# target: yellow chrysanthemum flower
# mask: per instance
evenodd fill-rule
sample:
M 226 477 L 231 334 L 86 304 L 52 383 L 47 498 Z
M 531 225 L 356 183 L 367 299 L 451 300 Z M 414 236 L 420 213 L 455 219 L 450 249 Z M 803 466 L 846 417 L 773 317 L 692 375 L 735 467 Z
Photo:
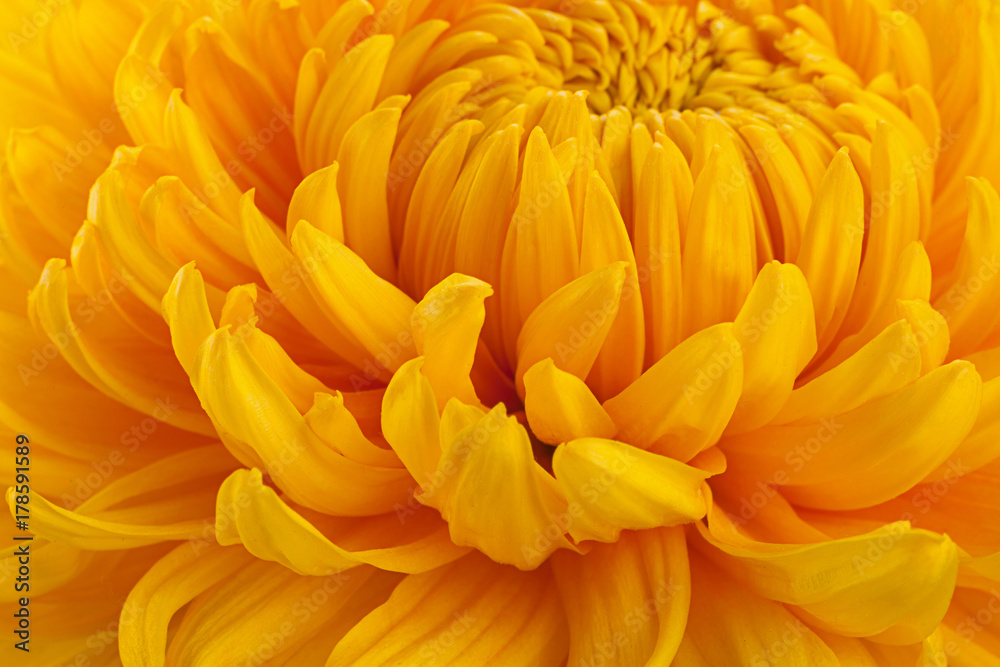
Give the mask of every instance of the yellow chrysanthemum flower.
M 485 665 L 539 666 L 1000 665 L 1000 149 L 1000 7 L 992 0 L 722 0 L 516 0 L 510 4 L 449 0 L 6 0 L 2 10 L 1 123 L 9 138 L 0 166 L 0 352 L 3 362 L 0 419 L 12 456 L 0 469 L 13 519 L 0 567 L 5 664 L 162 666 Z

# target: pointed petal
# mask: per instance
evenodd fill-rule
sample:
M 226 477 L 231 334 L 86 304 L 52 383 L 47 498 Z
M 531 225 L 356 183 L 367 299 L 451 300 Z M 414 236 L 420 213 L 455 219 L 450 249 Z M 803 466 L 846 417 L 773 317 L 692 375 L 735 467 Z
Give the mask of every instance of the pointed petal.
M 636 182 L 635 213 L 635 249 L 639 272 L 646 332 L 648 336 L 646 343 L 645 364 L 650 366 L 661 358 L 680 341 L 681 329 L 682 270 L 677 197 L 682 195 L 663 185 L 678 168 L 668 162 L 667 152 L 656 144 L 650 149 L 642 170 L 642 178 Z
M 743 383 L 743 357 L 732 324 L 724 323 L 706 329 L 692 336 L 673 349 L 623 392 L 603 404 L 619 428 L 617 439 L 687 462 L 699 452 L 714 444 L 729 421 L 738 400 Z
M 855 292 L 844 323 L 849 331 L 859 331 L 889 293 L 893 277 L 892 268 L 899 256 L 909 244 L 919 239 L 920 223 L 918 188 L 914 170 L 908 159 L 900 131 L 885 121 L 878 121 L 872 146 L 871 218 L 868 238 Z
M 796 265 L 771 262 L 763 267 L 733 325 L 734 332 L 743 352 L 744 376 L 742 392 L 726 433 L 733 434 L 755 429 L 769 422 L 781 409 L 791 394 L 796 378 L 809 362 L 817 350 L 813 306 L 808 284 Z
M 179 546 L 161 559 L 147 572 L 131 591 L 123 606 L 119 634 L 119 651 L 123 664 L 159 667 L 165 666 L 168 638 L 168 628 L 175 613 L 206 590 L 230 577 L 232 573 L 253 563 L 253 557 L 240 547 L 224 548 L 198 542 L 188 542 Z
M 861 258 L 862 241 L 864 236 L 864 203 L 861 183 L 845 148 L 837 153 L 819 184 L 809 214 L 800 251 L 796 263 L 806 277 L 814 303 L 819 349 L 824 350 L 835 335 L 846 313 L 853 294 Z
M 537 127 L 530 135 L 525 151 L 519 201 L 511 222 L 514 244 L 515 284 L 510 287 L 517 290 L 518 316 L 522 322 L 547 298 L 579 275 L 579 248 L 575 224 L 568 193 L 544 132 Z
M 338 189 L 343 206 L 344 239 L 347 245 L 362 258 L 375 274 L 390 282 L 396 281 L 396 264 L 391 239 L 386 186 L 391 155 L 403 106 L 394 106 L 390 108 L 379 108 L 362 116 L 348 130 L 338 151 L 338 161 L 341 167 L 337 180 Z
M 188 606 L 171 639 L 167 654 L 167 664 L 236 664 L 247 659 L 258 661 L 262 655 L 270 655 L 268 662 L 279 663 L 287 657 L 290 664 L 319 664 L 342 636 L 368 612 L 386 600 L 401 576 L 364 567 L 325 576 L 301 576 L 272 563 L 257 561 L 229 573 L 223 582 L 199 595 Z M 307 651 L 312 659 L 301 658 L 301 651 Z
M 981 179 L 968 179 L 970 205 L 964 240 L 955 268 L 948 277 L 951 286 L 934 301 L 934 306 L 947 320 L 952 337 L 951 358 L 958 358 L 977 349 L 983 341 L 996 337 L 1000 319 L 1000 311 L 995 307 L 1000 300 L 1000 281 L 996 280 L 1000 267 L 1000 198 L 988 181 Z
M 209 338 L 200 350 L 191 381 L 202 403 L 226 444 L 245 464 L 267 470 L 279 487 L 300 504 L 336 515 L 367 515 L 390 511 L 394 504 L 405 498 L 412 481 L 404 469 L 366 466 L 346 458 L 320 440 L 294 405 L 255 359 L 242 339 L 232 335 L 228 327 L 218 331 Z
M 410 329 L 410 319 L 415 304 L 407 295 L 375 274 L 358 256 L 343 244 L 317 229 L 305 221 L 296 226 L 291 239 L 292 247 L 303 264 L 311 268 L 307 279 L 330 310 L 336 324 L 343 334 L 354 340 L 368 352 L 368 361 L 375 366 L 393 372 L 416 354 Z M 379 304 L 377 311 L 370 308 L 371 304 Z
M 616 262 L 574 280 L 549 296 L 527 318 L 517 340 L 517 361 L 516 382 L 519 395 L 524 396 L 523 376 L 525 372 L 536 363 L 546 358 L 552 358 L 560 369 L 584 379 L 588 376 L 619 311 L 619 306 L 626 275 L 626 262 Z
M 914 383 L 886 397 L 866 404 L 850 412 L 807 424 L 765 427 L 743 435 L 723 438 L 720 445 L 727 455 L 761 480 L 772 479 L 777 471 L 786 471 L 788 480 L 781 492 L 796 505 L 821 509 L 844 510 L 871 506 L 892 498 L 910 488 L 946 460 L 970 431 L 978 414 L 982 388 L 982 381 L 969 362 L 952 362 L 933 371 Z
M 303 415 L 312 430 L 331 447 L 350 459 L 366 465 L 381 467 L 401 467 L 402 465 L 397 455 L 390 449 L 386 449 L 371 442 L 364 434 L 356 419 L 345 406 L 343 395 L 339 392 L 334 393 L 316 392 L 311 407 Z
M 621 529 L 638 530 L 689 523 L 704 517 L 705 499 L 702 493 L 702 484 L 709 474 L 665 456 L 645 451 L 624 443 L 598 438 L 583 438 L 558 446 L 553 457 L 553 471 L 571 506 L 576 508 L 568 532 L 578 541 L 590 539 L 606 542 L 617 541 Z
M 360 520 L 331 518 L 319 515 L 315 524 L 282 500 L 274 490 L 263 484 L 260 471 L 241 469 L 229 476 L 219 488 L 216 519 L 216 537 L 223 546 L 242 543 L 255 557 L 278 563 L 301 575 L 321 576 L 369 563 L 381 570 L 410 573 L 431 570 L 463 556 L 469 550 L 453 545 L 448 537 L 447 525 L 429 509 L 413 510 L 401 504 L 394 514 Z M 421 512 L 420 517 L 412 517 L 417 511 Z
M 556 511 L 565 512 L 565 502 L 553 493 L 554 479 L 535 462 L 528 434 L 515 418 L 506 416 L 504 405 L 500 405 L 460 431 L 447 443 L 443 443 L 443 450 L 433 488 L 425 488 L 417 500 L 437 508 L 448 522 L 452 540 L 458 545 L 475 547 L 497 562 L 510 564 L 526 570 L 536 568 L 557 548 L 571 546 L 563 534 L 565 530 Z
M 429 291 L 413 310 L 411 324 L 417 353 L 424 357 L 422 372 L 430 381 L 435 390 L 438 405 L 445 405 L 454 396 L 466 403 L 477 404 L 478 400 L 469 375 L 472 369 L 479 337 L 486 315 L 484 301 L 494 293 L 489 285 L 475 278 L 456 273 L 450 276 Z
M 921 360 L 913 330 L 907 321 L 898 321 L 888 327 L 870 342 L 839 365 L 791 392 L 788 401 L 771 423 L 777 424 L 814 422 L 828 415 L 843 414 L 865 403 L 891 394 L 916 380 L 920 376 Z
M 421 357 L 406 363 L 395 373 L 385 392 L 382 405 L 381 424 L 383 435 L 415 480 L 421 485 L 432 483 L 433 473 L 437 470 L 442 448 L 439 439 L 440 416 L 433 388 L 428 378 L 421 372 L 424 362 Z
M 524 375 L 525 395 L 525 410 L 533 435 L 543 442 L 554 445 L 587 436 L 610 438 L 618 431 L 615 424 L 585 383 L 577 377 L 558 368 L 551 359 L 543 359 L 530 368 Z
M 306 220 L 322 231 L 339 241 L 344 242 L 344 228 L 341 205 L 337 187 L 339 167 L 338 162 L 308 174 L 296 188 L 289 203 L 286 224 L 286 233 L 290 238 L 299 220 Z
M 958 550 L 949 538 L 924 530 L 913 529 L 907 522 L 895 522 L 869 533 L 854 537 L 812 544 L 778 544 L 759 542 L 745 536 L 717 505 L 712 507 L 707 525 L 697 524 L 700 533 L 713 549 L 704 551 L 720 569 L 727 572 L 754 593 L 770 600 L 799 606 L 811 624 L 836 634 L 867 637 L 883 635 L 893 643 L 917 643 L 932 632 L 947 608 L 954 586 L 958 565 Z
M 753 218 L 747 192 L 747 176 L 742 173 L 742 159 L 716 146 L 696 179 L 683 255 L 683 334 L 689 335 L 721 322 L 733 321 L 753 284 L 755 275 Z
M 637 266 L 624 222 L 611 193 L 596 171 L 590 176 L 585 203 L 581 249 L 581 272 L 588 272 L 619 261 L 627 262 L 626 273 L 618 313 L 588 378 L 589 383 L 600 398 L 607 398 L 618 393 L 639 377 L 643 368 L 645 329 Z

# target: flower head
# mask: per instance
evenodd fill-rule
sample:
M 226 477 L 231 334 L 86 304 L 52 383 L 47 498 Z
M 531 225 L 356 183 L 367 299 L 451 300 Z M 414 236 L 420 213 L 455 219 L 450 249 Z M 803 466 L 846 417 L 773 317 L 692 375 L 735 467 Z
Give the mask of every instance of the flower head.
M 1000 385 L 1000 198 L 1000 155 L 990 143 L 1000 115 L 1000 13 L 986 0 L 907 3 L 742 1 L 546 0 L 513 3 L 279 0 L 55 0 L 37 5 L 15 2 L 2 12 L 31 31 L 12 32 L 2 78 L 19 100 L 1 120 L 11 132 L 0 174 L 1 272 L 14 289 L 4 298 L 2 422 L 35 442 L 30 526 L 40 570 L 32 606 L 44 665 L 100 656 L 137 665 L 550 665 L 991 664 L 1000 660 L 995 626 Z

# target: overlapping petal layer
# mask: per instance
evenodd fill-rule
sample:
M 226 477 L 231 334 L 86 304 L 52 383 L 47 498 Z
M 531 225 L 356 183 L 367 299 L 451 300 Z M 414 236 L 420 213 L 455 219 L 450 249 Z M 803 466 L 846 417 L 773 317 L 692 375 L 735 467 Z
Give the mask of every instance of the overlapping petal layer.
M 18 102 L 0 113 L 9 140 L 0 170 L 0 300 L 0 424 L 32 437 L 33 618 L 52 640 L 37 653 L 44 664 L 204 665 L 493 664 L 537 665 L 1000 664 L 994 621 L 999 576 L 995 497 L 1000 359 L 998 271 L 1000 158 L 992 146 L 1000 105 L 1000 11 L 980 0 L 921 3 L 755 1 L 727 3 L 535 0 L 506 5 L 463 2 L 88 0 L 33 5 L 15 0 L 0 11 L 12 50 L 0 52 L 0 90 Z M 18 547 L 4 545 L 0 575 L 10 585 Z M 17 478 L 6 499 L 17 514 Z

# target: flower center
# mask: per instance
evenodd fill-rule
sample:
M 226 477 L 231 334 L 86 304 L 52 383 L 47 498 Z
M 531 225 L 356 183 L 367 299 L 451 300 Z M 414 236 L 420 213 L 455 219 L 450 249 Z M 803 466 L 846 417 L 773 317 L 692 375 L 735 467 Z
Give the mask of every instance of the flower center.
M 650 109 L 659 110 L 694 108 L 709 101 L 698 98 L 711 93 L 710 79 L 738 83 L 741 75 L 768 73 L 773 69 L 759 53 L 749 30 L 712 5 L 702 2 L 693 17 L 687 7 L 675 5 L 657 6 L 641 2 L 623 3 L 569 1 L 559 5 L 559 12 L 537 12 L 533 17 L 546 40 L 545 46 L 537 52 L 543 82 L 554 88 L 589 92 L 588 103 L 594 113 L 603 115 L 615 107 L 624 107 L 635 113 Z

